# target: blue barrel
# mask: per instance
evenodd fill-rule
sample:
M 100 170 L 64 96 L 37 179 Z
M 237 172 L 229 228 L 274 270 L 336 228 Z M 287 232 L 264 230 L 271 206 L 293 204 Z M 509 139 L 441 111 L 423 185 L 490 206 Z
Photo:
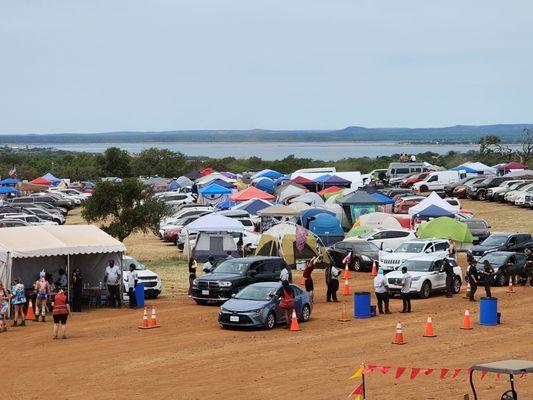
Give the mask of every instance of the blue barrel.
M 484 325 L 491 326 L 498 324 L 498 314 L 497 307 L 498 303 L 497 298 L 491 297 L 481 297 L 479 305 L 479 312 L 480 322 L 479 320 L 480 325 Z
M 137 307 L 144 307 L 145 303 L 144 301 L 145 297 L 144 290 L 144 284 L 142 283 L 137 283 L 137 285 L 135 288 L 135 295 L 136 303 Z
M 355 292 L 354 295 L 354 318 L 371 318 L 371 294 L 368 292 Z

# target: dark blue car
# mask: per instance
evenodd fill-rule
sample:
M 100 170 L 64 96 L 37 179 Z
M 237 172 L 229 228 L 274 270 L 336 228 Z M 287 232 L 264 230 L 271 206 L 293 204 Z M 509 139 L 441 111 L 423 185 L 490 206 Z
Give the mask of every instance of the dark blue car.
M 222 327 L 256 327 L 260 328 L 271 329 L 277 324 L 286 323 L 284 310 L 279 307 L 279 300 L 281 296 L 282 287 L 280 282 L 262 282 L 250 285 L 244 288 L 221 306 L 219 316 L 219 322 Z M 294 307 L 299 320 L 305 322 L 309 320 L 312 309 L 312 302 L 307 292 L 295 285 L 291 285 L 295 295 Z

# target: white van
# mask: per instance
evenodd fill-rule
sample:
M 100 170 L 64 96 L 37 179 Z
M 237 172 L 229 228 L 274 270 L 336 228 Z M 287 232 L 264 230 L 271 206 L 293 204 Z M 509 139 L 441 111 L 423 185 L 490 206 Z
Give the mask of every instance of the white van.
M 459 182 L 461 178 L 459 171 L 449 170 L 444 171 L 439 171 L 431 172 L 423 181 L 417 182 L 412 186 L 413 190 L 421 192 L 433 191 L 438 190 L 443 190 L 446 185 L 448 185 Z

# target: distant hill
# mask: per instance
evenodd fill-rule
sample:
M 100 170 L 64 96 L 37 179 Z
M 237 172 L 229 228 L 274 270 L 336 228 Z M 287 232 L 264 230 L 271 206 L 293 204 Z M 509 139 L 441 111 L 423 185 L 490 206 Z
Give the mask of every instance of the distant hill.
M 105 143 L 172 142 L 239 142 L 243 141 L 262 142 L 277 142 L 364 141 L 416 143 L 475 143 L 479 137 L 486 135 L 497 135 L 506 143 L 515 143 L 520 141 L 521 134 L 524 128 L 533 129 L 533 124 L 501 124 L 476 126 L 461 125 L 439 128 L 369 128 L 353 126 L 338 130 L 288 130 L 284 131 L 255 129 L 251 130 L 197 130 L 154 132 L 121 132 L 87 133 L 25 134 L 12 134 L 0 135 L 0 142 L 7 144 L 42 144 L 89 143 Z

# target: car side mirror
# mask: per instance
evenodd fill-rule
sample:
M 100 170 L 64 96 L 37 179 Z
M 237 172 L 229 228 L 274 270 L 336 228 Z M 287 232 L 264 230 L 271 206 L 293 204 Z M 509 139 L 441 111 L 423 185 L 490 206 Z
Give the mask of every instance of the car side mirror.
M 253 277 L 257 275 L 257 271 L 255 270 L 250 270 L 248 273 L 249 276 L 252 277 Z
M 383 242 L 381 242 L 380 246 L 380 250 L 383 250 Z
M 388 248 L 384 250 L 387 251 L 385 252 L 391 253 L 394 251 L 390 248 Z
M 236 296 L 236 294 L 231 294 L 231 298 L 235 298 Z

